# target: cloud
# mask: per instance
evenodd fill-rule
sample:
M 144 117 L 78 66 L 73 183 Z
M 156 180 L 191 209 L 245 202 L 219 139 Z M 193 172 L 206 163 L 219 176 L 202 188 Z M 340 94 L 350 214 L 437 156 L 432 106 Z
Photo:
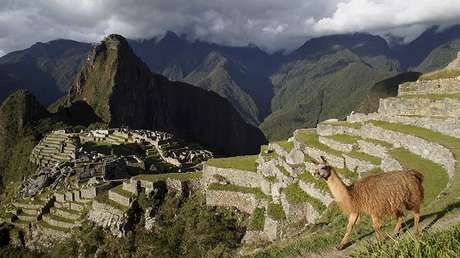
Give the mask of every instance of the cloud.
M 191 38 L 197 38 L 218 43 L 232 45 L 245 45 L 253 43 L 271 50 L 283 48 L 293 49 L 303 43 L 307 38 L 329 34 L 362 31 L 381 33 L 391 32 L 407 38 L 412 38 L 428 26 L 434 24 L 448 24 L 460 21 L 460 6 L 457 0 L 444 0 L 440 1 L 426 0 L 252 0 L 152 0 L 148 1 L 136 0 L 0 0 L 0 51 L 6 52 L 27 47 L 38 41 L 44 42 L 59 38 L 68 38 L 81 41 L 92 42 L 98 41 L 110 33 L 118 33 L 130 38 L 150 38 L 164 33 L 168 30 L 187 34 Z

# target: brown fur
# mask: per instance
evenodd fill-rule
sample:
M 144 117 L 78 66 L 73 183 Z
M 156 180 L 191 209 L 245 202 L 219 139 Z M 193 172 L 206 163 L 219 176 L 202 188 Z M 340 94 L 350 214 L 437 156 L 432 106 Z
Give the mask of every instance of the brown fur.
M 423 175 L 415 170 L 397 171 L 383 173 L 375 175 L 367 176 L 358 180 L 352 185 L 348 187 L 344 184 L 333 168 L 329 166 L 322 156 L 323 161 L 327 164 L 321 167 L 318 173 L 325 179 L 331 192 L 342 211 L 349 216 L 347 230 L 338 248 L 343 249 L 351 232 L 354 225 L 362 214 L 367 214 L 371 216 L 378 241 L 381 239 L 380 230 L 382 219 L 386 216 L 394 216 L 398 219 L 394 230 L 395 234 L 399 234 L 404 214 L 405 209 L 412 211 L 414 215 L 414 226 L 417 235 L 419 231 L 420 207 L 424 197 L 423 179 Z
M 410 210 L 414 209 L 419 210 L 423 198 L 424 192 L 422 184 L 423 178 L 422 174 L 413 170 L 407 171 L 398 171 L 382 173 L 377 175 L 373 175 L 362 178 L 354 183 L 349 190 L 351 197 L 353 211 L 360 213 L 369 214 L 381 217 L 388 215 L 392 215 L 397 216 L 403 213 L 405 209 Z

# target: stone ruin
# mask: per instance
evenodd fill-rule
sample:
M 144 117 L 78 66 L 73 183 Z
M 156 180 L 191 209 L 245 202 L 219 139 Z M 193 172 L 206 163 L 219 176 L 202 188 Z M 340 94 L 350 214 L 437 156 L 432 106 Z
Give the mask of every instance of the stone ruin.
M 5 220 L 32 235 L 40 236 L 45 235 L 50 236 L 42 245 L 52 245 L 52 242 L 70 237 L 72 231 L 79 228 L 86 219 L 110 230 L 114 235 L 121 235 L 125 233 L 130 222 L 128 213 L 140 191 L 150 192 L 155 190 L 154 184 L 158 181 L 165 181 L 168 188 L 181 193 L 184 185 L 192 179 L 197 180 L 195 172 L 203 162 L 212 157 L 212 153 L 195 145 L 190 145 L 176 138 L 171 134 L 155 131 L 116 128 L 85 131 L 60 130 L 52 132 L 43 138 L 32 151 L 29 160 L 38 167 L 34 174 L 23 179 L 16 198 L 7 208 L 10 215 Z M 133 146 L 137 152 L 126 155 L 122 153 L 113 153 L 115 148 L 125 149 Z M 37 238 L 27 242 L 37 244 Z M 109 150 L 109 152 L 100 151 L 101 145 L 103 150 Z

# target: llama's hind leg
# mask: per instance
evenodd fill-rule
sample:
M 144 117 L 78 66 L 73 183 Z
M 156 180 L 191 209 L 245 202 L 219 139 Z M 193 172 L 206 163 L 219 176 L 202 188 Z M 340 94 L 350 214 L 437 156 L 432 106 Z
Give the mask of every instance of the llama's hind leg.
M 357 221 L 359 217 L 359 214 L 357 213 L 351 213 L 348 218 L 348 223 L 345 235 L 343 237 L 339 245 L 338 247 L 337 245 L 337 249 L 340 250 L 344 249 L 346 242 L 347 244 L 348 238 L 352 230 L 354 225 Z
M 381 233 L 380 234 L 381 223 L 380 218 L 378 216 L 372 215 L 373 226 L 375 231 L 377 240 L 380 241 L 382 240 Z
M 414 218 L 414 225 L 415 235 L 418 236 L 419 236 L 419 231 L 420 233 L 419 227 L 420 227 L 419 223 L 420 219 L 420 213 L 418 209 L 416 209 L 412 210 L 412 211 Z
M 402 224 L 404 217 L 404 213 L 399 211 L 397 211 L 395 215 L 396 215 L 397 222 L 394 229 L 394 233 L 397 237 L 399 235 Z

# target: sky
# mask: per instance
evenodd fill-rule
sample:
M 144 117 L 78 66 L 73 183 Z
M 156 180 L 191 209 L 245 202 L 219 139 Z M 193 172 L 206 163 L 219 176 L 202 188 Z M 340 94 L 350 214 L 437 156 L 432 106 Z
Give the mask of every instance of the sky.
M 270 51 L 281 49 L 292 49 L 299 46 L 309 38 L 331 34 L 357 32 L 366 32 L 383 35 L 390 33 L 410 41 L 428 27 L 436 24 L 445 27 L 460 22 L 460 0 L 0 0 L 0 56 L 11 51 L 26 48 L 39 41 L 46 42 L 55 39 L 63 38 L 95 43 L 110 33 L 118 33 L 128 38 L 139 39 L 160 36 L 169 30 L 181 34 L 187 34 L 190 39 L 196 38 L 225 45 L 247 45 L 252 43 Z

